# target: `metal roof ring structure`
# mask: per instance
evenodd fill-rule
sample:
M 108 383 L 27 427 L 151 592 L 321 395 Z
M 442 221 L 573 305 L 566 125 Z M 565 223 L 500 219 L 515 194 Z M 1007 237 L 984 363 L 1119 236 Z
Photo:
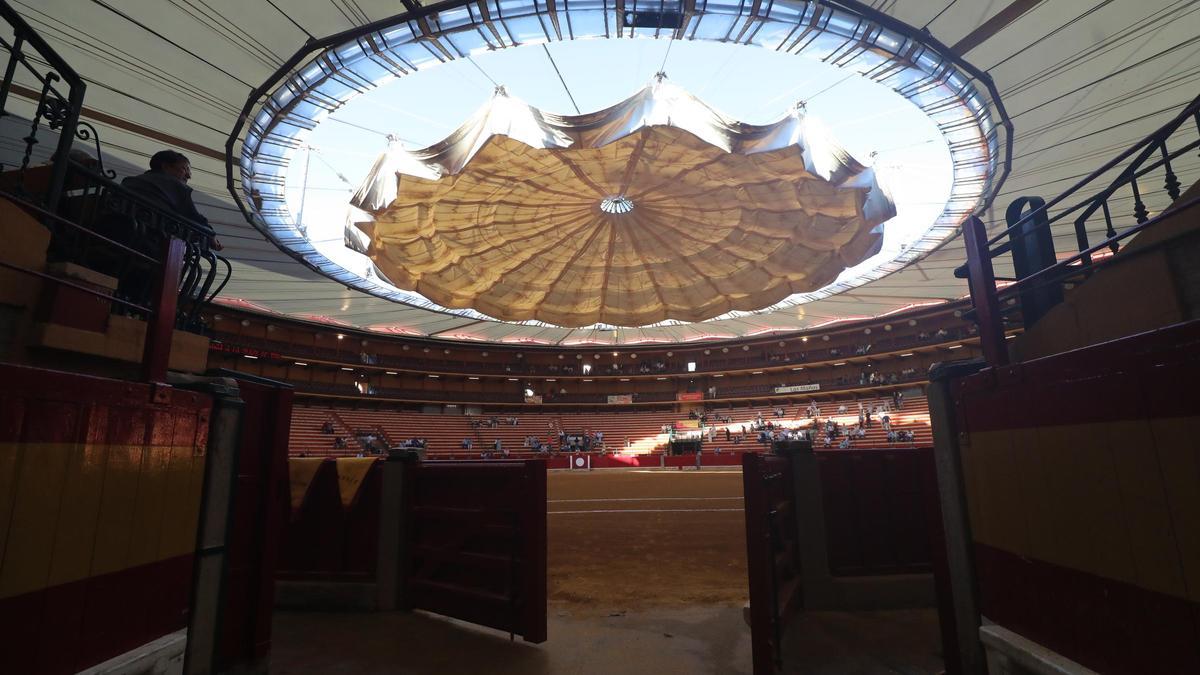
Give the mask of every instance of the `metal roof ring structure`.
M 477 53 L 530 44 L 592 38 L 714 41 L 761 48 L 825 62 L 897 92 L 928 116 L 946 140 L 953 167 L 953 188 L 941 214 L 923 236 L 895 257 L 862 274 L 790 298 L 761 312 L 829 297 L 900 270 L 953 239 L 965 217 L 986 209 L 1008 175 L 1012 140 L 1011 124 L 991 79 L 926 33 L 855 1 L 845 0 L 749 5 L 737 3 L 661 2 L 648 6 L 654 11 L 626 11 L 624 2 L 597 0 L 558 7 L 529 0 L 479 1 L 447 0 L 305 44 L 249 97 L 226 144 L 227 188 L 247 220 L 276 245 L 312 270 L 356 290 L 410 306 L 482 321 L 498 321 L 474 310 L 443 308 L 419 295 L 347 269 L 323 256 L 308 240 L 286 207 L 285 178 L 291 155 L 320 122 L 350 100 L 398 77 Z

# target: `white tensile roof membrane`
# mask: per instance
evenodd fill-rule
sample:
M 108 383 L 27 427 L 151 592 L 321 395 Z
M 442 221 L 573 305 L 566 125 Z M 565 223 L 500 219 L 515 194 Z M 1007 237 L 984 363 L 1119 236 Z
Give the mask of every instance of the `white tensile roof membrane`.
M 391 332 L 457 339 L 555 344 L 634 344 L 745 336 L 815 327 L 963 297 L 968 289 L 952 272 L 966 257 L 959 237 L 921 251 L 871 281 L 797 306 L 724 316 L 700 323 L 669 320 L 638 328 L 558 327 L 531 321 L 499 322 L 388 299 L 295 258 L 304 241 L 289 242 L 292 253 L 279 248 L 286 231 L 250 226 L 234 204 L 226 185 L 225 143 L 250 93 L 307 41 L 395 15 L 401 5 L 385 0 L 354 0 L 337 4 L 280 0 L 274 3 L 201 3 L 52 0 L 13 0 L 12 5 L 88 82 L 83 119 L 97 126 L 105 149 L 123 166 L 144 166 L 152 152 L 172 146 L 190 156 L 199 204 L 214 224 L 234 267 L 233 279 L 221 295 L 226 303 L 291 316 Z M 885 3 L 891 15 L 934 36 L 991 76 L 1015 128 L 1010 176 L 983 217 L 993 231 L 1003 228 L 1003 210 L 1011 200 L 1024 195 L 1054 196 L 1164 123 L 1196 95 L 1200 55 L 1194 31 L 1200 6 L 1175 0 L 1096 3 L 1012 3 L 1008 0 L 947 4 L 942 0 Z M 475 15 L 486 5 L 494 33 L 481 34 L 478 40 L 507 42 L 537 39 L 536 32 L 570 31 L 568 24 L 532 19 L 520 26 L 504 24 L 506 7 L 522 3 L 473 4 Z M 767 21 L 745 16 L 730 23 L 721 39 L 756 46 L 770 37 Z M 1167 205 L 1161 186 L 1149 185 L 1142 192 L 1152 213 Z M 1055 228 L 1056 248 L 1065 252 L 1075 244 L 1070 221 Z M 31 115 L 32 101 L 15 90 L 7 104 L 13 113 Z M 411 34 L 437 30 L 436 20 L 403 24 Z M 254 126 L 252 118 L 233 149 L 235 163 L 243 161 L 243 143 Z M 1132 205 L 1113 202 L 1114 216 L 1132 223 Z M 778 14 L 810 4 L 776 2 L 770 11 Z M 1181 158 L 1175 172 L 1187 178 L 1196 160 Z M 463 31 L 438 42 L 450 53 Z M 299 77 L 317 63 L 309 60 L 291 73 Z M 337 53 L 325 55 L 327 66 L 336 70 Z M 37 147 L 34 161 L 44 160 L 48 147 Z M 244 189 L 239 166 L 234 173 L 236 189 Z M 374 83 L 351 81 L 344 86 L 370 88 Z M 19 73 L 17 83 L 29 87 L 33 81 Z M 1011 274 L 1002 258 L 996 274 Z M 984 111 L 994 111 L 990 101 L 980 99 Z M 974 209 L 973 197 L 958 210 Z

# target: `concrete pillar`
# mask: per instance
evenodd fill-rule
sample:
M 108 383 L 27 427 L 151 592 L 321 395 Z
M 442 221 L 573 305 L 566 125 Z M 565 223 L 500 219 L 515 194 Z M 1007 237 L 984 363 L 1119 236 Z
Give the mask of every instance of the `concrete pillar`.
M 226 594 L 225 586 L 232 508 L 237 477 L 243 406 L 236 381 L 221 377 L 190 388 L 212 394 L 213 403 L 205 462 L 204 478 L 198 523 L 186 647 L 183 671 L 185 675 L 215 673 L 220 665 L 221 614 Z
M 823 508 L 823 496 L 818 465 L 810 443 L 789 443 L 784 451 L 791 458 L 795 519 L 799 533 L 799 550 L 805 607 L 810 609 L 829 608 L 837 604 L 833 581 L 828 561 L 826 523 Z M 777 446 L 777 451 L 784 449 Z
M 408 520 L 406 504 L 414 472 L 419 464 L 418 454 L 408 451 L 396 451 L 389 454 L 382 467 L 381 488 L 376 574 L 377 610 L 384 611 L 408 608 L 404 595 L 404 564 L 408 557 L 406 548 Z
M 973 556 L 973 542 L 968 515 L 961 460 L 960 440 L 955 401 L 950 388 L 955 380 L 978 371 L 986 365 L 981 359 L 935 364 L 930 369 L 930 383 L 927 392 L 934 442 L 934 457 L 946 547 L 953 612 L 953 635 L 957 643 L 957 650 L 945 647 L 947 672 L 965 675 L 982 675 L 987 672 L 984 650 L 979 637 L 980 620 Z M 957 651 L 957 663 L 949 663 Z M 942 623 L 946 623 L 948 617 L 942 616 Z

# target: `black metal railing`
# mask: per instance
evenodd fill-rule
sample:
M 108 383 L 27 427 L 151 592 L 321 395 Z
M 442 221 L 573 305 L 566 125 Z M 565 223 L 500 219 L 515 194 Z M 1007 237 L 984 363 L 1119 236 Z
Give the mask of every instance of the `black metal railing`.
M 54 158 L 68 158 L 75 137 L 99 143 L 94 127 L 78 122 L 87 84 L 24 20 L 7 2 L 0 1 L 0 15 L 13 31 L 12 43 L 0 36 L 0 46 L 8 55 L 4 78 L 0 85 L 0 119 L 12 115 L 8 110 L 9 97 L 15 93 L 31 101 L 33 113 L 28 132 L 21 140 L 23 149 L 14 186 L 17 191 L 35 199 L 52 212 L 56 208 L 65 186 L 67 167 L 66 162 L 54 162 L 41 190 L 33 190 L 28 185 L 30 163 L 35 149 L 47 135 L 58 133 Z M 33 87 L 17 83 L 18 73 L 26 76 Z M 34 60 L 46 64 L 44 69 Z
M 1104 249 L 1115 255 L 1126 239 L 1173 214 L 1200 205 L 1200 199 L 1180 204 L 1182 182 L 1177 172 L 1182 157 L 1200 148 L 1200 97 L 1195 98 L 1164 125 L 1083 178 L 1047 203 L 1036 197 L 1022 197 L 1012 203 L 1007 214 L 1007 227 L 989 237 L 981 220 L 973 216 L 963 223 L 968 262 L 955 270 L 956 277 L 969 279 L 973 309 L 968 316 L 979 324 L 985 356 L 990 363 L 1001 364 L 1007 361 L 1002 334 L 1007 326 L 1031 325 L 1062 299 L 1063 286 L 1080 283 L 1091 274 Z M 1075 253 L 1059 260 L 1054 247 L 1055 224 L 1071 222 Z M 995 276 L 993 260 L 1005 254 L 1012 255 L 1013 276 Z
M 96 128 L 80 119 L 86 83 L 4 0 L 0 0 L 0 17 L 12 28 L 12 41 L 0 37 L 0 48 L 9 54 L 0 91 L 0 116 L 23 120 L 8 106 L 13 96 L 30 101 L 32 113 L 27 132 L 19 140 L 20 160 L 10 167 L 0 165 L 0 194 L 44 225 L 51 235 L 46 263 L 74 263 L 117 279 L 114 295 L 0 259 L 1 267 L 109 300 L 115 312 L 144 318 L 149 323 L 143 365 L 146 378 L 160 380 L 165 374 L 172 328 L 199 331 L 202 311 L 223 288 L 231 273 L 230 263 L 215 252 L 219 249 L 213 228 L 174 213 L 115 182 L 116 172 L 104 168 L 104 154 Z M 38 146 L 52 141 L 55 148 L 46 164 L 32 165 Z M 89 151 L 73 149 L 75 141 L 89 143 Z

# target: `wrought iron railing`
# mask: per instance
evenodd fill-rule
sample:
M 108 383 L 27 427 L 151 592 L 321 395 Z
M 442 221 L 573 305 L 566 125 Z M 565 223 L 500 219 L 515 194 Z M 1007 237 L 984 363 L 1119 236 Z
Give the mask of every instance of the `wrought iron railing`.
M 28 134 L 22 138 L 23 150 L 18 170 L 18 190 L 24 191 L 32 154 L 47 133 L 58 132 L 54 158 L 67 158 L 75 137 L 99 143 L 94 128 L 85 123 L 81 126 L 79 116 L 86 88 L 85 82 L 24 20 L 7 2 L 0 2 L 0 15 L 13 29 L 12 43 L 0 36 L 0 45 L 9 55 L 0 89 L 0 119 L 11 114 L 8 110 L 9 97 L 15 93 L 32 100 L 32 118 Z M 38 200 L 49 210 L 55 210 L 64 188 L 67 168 L 66 162 L 55 162 Z M 26 74 L 35 86 L 31 87 L 16 83 L 18 72 Z M 49 68 L 43 71 L 29 54 L 29 49 Z
M 19 139 L 20 162 L 11 167 L 0 166 L 0 194 L 44 225 L 52 236 L 46 262 L 71 262 L 118 279 L 115 295 L 0 259 L 0 266 L 111 301 L 115 312 L 146 318 L 149 324 L 143 361 L 143 376 L 156 381 L 164 378 L 171 341 L 171 330 L 176 327 L 194 331 L 200 328 L 201 312 L 223 288 L 231 273 L 230 263 L 215 252 L 219 247 L 212 227 L 171 212 L 114 182 L 116 172 L 104 168 L 104 156 L 96 128 L 80 119 L 86 83 L 4 0 L 0 0 L 0 17 L 12 28 L 12 41 L 0 36 L 0 48 L 9 54 L 0 88 L 0 118 L 19 117 L 9 109 L 11 96 L 31 102 L 28 132 Z M 38 146 L 52 141 L 55 148 L 45 166 L 31 166 Z M 75 141 L 89 142 L 90 152 L 72 152 Z
M 1123 241 L 1175 214 L 1200 206 L 1200 198 L 1180 203 L 1182 183 L 1177 172 L 1182 157 L 1200 148 L 1200 96 L 1183 108 L 1174 118 L 1046 203 L 1038 197 L 1021 197 L 1011 204 L 1006 215 L 1007 227 L 989 237 L 984 223 L 973 215 L 963 226 L 968 261 L 954 272 L 960 278 L 968 278 L 973 308 L 968 316 L 978 323 L 985 359 L 998 366 L 1008 362 L 1003 333 L 1007 328 L 1032 325 L 1063 298 L 1063 287 L 1080 283 L 1092 273 L 1105 249 L 1114 254 L 1120 250 Z M 1059 260 L 1054 247 L 1055 223 L 1071 222 L 1072 228 L 1065 233 L 1073 236 L 1075 252 Z M 993 260 L 1011 253 L 1013 276 L 996 276 Z

